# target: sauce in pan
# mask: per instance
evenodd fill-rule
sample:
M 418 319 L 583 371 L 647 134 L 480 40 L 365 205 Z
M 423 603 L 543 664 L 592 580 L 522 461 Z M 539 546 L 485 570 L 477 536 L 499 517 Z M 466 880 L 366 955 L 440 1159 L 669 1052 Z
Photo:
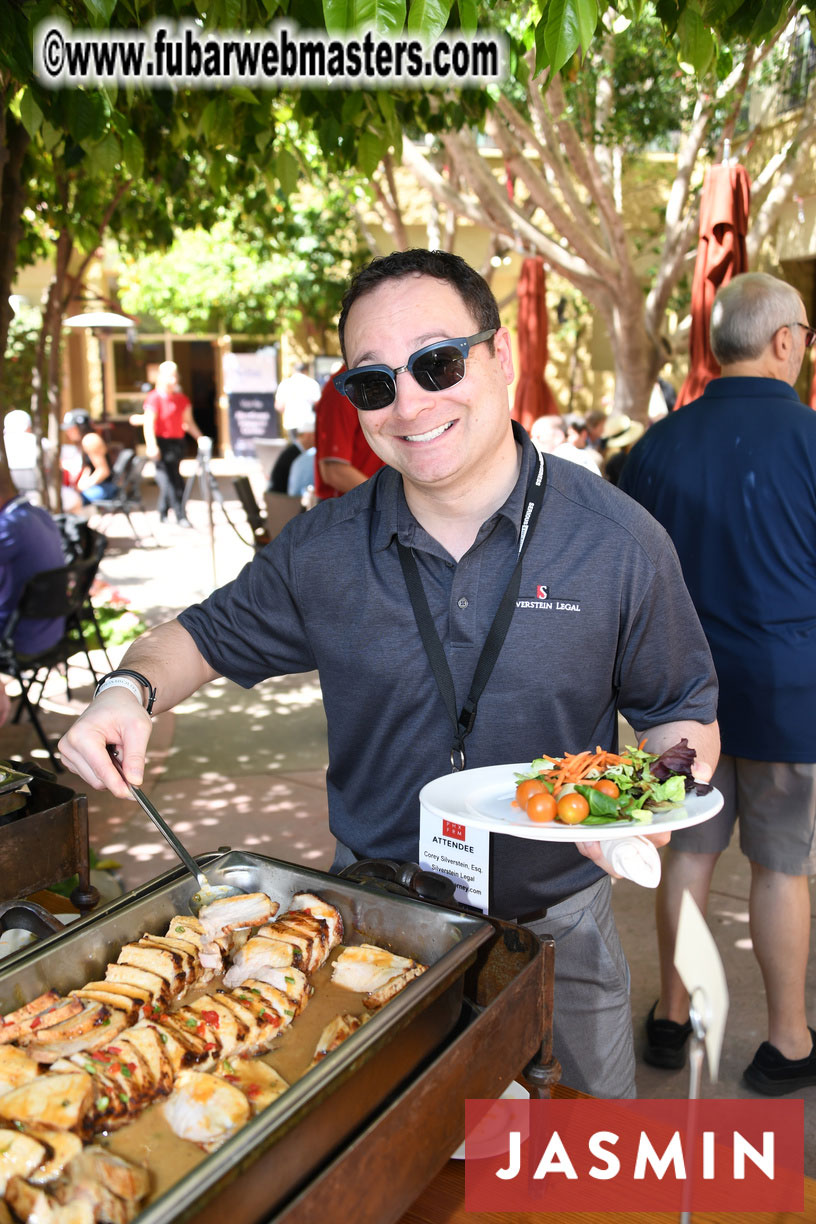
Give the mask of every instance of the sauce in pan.
M 113 1151 L 149 1169 L 152 1182 L 151 1192 L 143 1207 L 159 1197 L 206 1158 L 207 1153 L 197 1145 L 177 1137 L 166 1122 L 159 1101 L 125 1126 L 104 1136 L 98 1136 L 96 1142 L 103 1143 Z M 309 977 L 314 991 L 302 1012 L 286 1030 L 276 1038 L 270 1051 L 261 1057 L 268 1063 L 291 1085 L 306 1072 L 313 1058 L 319 1038 L 327 1024 L 340 1013 L 366 1014 L 362 996 L 331 983 L 331 969 L 333 962 L 343 949 L 342 945 L 334 950 L 328 962 Z M 211 992 L 220 985 L 220 979 L 210 985 Z

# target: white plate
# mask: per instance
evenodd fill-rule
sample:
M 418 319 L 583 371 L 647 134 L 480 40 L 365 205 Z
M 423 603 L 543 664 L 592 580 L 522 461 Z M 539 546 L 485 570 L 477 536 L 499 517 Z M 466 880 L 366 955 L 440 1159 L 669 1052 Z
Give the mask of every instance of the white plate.
M 420 792 L 420 803 L 437 815 L 457 818 L 459 822 L 498 833 L 535 840 L 575 842 L 580 841 L 602 841 L 645 834 L 683 829 L 701 823 L 715 815 L 723 806 L 723 795 L 714 788 L 705 796 L 687 795 L 684 806 L 653 812 L 651 822 L 621 821 L 608 825 L 565 825 L 554 822 L 534 822 L 512 804 L 515 793 L 515 773 L 530 773 L 530 762 L 480 768 L 443 776 L 428 783 Z
M 505 1150 L 507 1141 L 506 1126 L 506 1115 L 495 1116 L 489 1110 L 470 1138 L 471 1157 L 484 1158 L 495 1156 Z M 518 1081 L 513 1081 L 501 1095 L 500 1100 L 522 1100 L 529 1099 L 529 1092 Z M 466 1158 L 466 1145 L 464 1141 L 451 1155 L 450 1159 L 462 1160 Z

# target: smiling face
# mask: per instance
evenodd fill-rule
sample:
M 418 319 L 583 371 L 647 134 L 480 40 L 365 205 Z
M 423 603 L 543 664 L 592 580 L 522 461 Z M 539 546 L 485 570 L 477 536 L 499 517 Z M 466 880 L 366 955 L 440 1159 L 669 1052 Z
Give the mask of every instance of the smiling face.
M 410 505 L 412 493 L 429 496 L 467 495 L 474 487 L 484 490 L 515 477 L 516 449 L 511 430 L 507 386 L 514 378 L 508 332 L 502 327 L 493 338 L 494 353 L 487 342 L 473 346 L 467 359 L 464 379 L 449 389 L 435 392 L 423 390 L 407 370 L 396 376 L 396 402 L 382 409 L 358 413 L 366 440 L 379 458 L 402 473 Z M 394 369 L 404 365 L 411 354 L 435 341 L 470 336 L 480 331 L 479 325 L 456 290 L 446 282 L 424 275 L 413 274 L 384 282 L 355 301 L 350 309 L 344 333 L 349 368 L 382 363 Z

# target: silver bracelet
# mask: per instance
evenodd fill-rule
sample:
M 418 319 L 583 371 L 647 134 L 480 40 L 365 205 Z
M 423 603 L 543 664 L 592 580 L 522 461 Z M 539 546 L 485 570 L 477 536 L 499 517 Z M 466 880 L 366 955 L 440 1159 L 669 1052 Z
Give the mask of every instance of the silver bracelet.
M 105 679 L 100 683 L 95 692 L 95 697 L 110 688 L 120 686 L 125 688 L 131 692 L 136 698 L 144 709 L 143 690 L 137 682 L 126 676 L 117 675 Z

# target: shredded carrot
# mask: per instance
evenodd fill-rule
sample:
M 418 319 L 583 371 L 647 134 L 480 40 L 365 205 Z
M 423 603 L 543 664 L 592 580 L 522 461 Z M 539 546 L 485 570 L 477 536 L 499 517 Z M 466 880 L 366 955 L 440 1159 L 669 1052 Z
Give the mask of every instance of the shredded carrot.
M 542 753 L 541 759 L 551 762 L 552 767 L 539 775 L 553 785 L 553 793 L 557 793 L 564 785 L 580 783 L 592 772 L 602 774 L 612 766 L 622 764 L 628 758 L 607 751 L 598 746 L 595 752 L 586 751 L 575 754 L 567 753 L 558 759 Z

